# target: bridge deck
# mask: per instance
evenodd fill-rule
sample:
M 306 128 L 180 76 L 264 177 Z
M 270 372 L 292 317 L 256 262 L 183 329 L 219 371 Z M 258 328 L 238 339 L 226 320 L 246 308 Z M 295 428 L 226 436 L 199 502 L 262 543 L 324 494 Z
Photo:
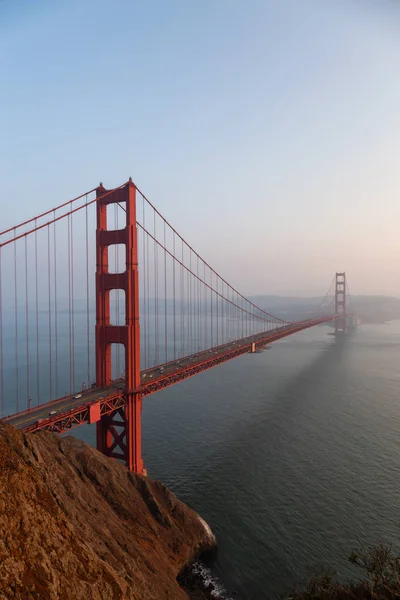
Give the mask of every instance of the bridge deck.
M 44 429 L 59 433 L 83 424 L 96 422 L 103 414 L 108 414 L 125 405 L 126 399 L 123 379 L 114 381 L 110 386 L 103 389 L 96 388 L 58 399 L 5 418 L 4 421 L 26 432 Z M 290 324 L 267 332 L 261 333 L 194 354 L 141 372 L 141 385 L 140 390 L 145 397 L 217 365 L 252 351 L 252 343 L 257 350 L 268 344 L 308 328 L 334 320 L 337 316 L 329 316 Z

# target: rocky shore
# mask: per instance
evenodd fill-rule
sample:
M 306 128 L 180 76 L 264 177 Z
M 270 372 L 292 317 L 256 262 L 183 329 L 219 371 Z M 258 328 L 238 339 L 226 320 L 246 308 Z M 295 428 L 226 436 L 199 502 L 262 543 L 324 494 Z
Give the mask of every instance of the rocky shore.
M 211 530 L 199 515 L 182 503 L 163 484 L 130 473 L 118 462 L 108 459 L 84 443 L 72 437 L 62 438 L 46 433 L 26 435 L 0 422 L 0 599 L 81 600 L 181 600 L 198 597 L 202 590 L 192 589 L 186 573 L 199 556 L 215 550 L 216 542 Z

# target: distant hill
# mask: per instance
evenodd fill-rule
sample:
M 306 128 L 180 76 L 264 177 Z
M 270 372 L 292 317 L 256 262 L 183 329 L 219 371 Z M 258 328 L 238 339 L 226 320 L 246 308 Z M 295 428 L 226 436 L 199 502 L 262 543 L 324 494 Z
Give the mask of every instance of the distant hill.
M 248 297 L 255 304 L 276 316 L 286 320 L 298 320 L 305 319 L 313 315 L 333 313 L 334 296 L 324 298 L 318 297 L 291 297 L 272 295 L 257 295 Z M 376 296 L 352 296 L 350 305 L 360 317 L 363 323 L 382 323 L 400 318 L 400 298 L 374 295 Z M 86 315 L 86 299 L 76 298 L 74 302 L 74 310 L 75 314 L 81 313 Z M 181 306 L 180 298 L 174 301 L 168 297 L 166 305 L 168 314 L 172 316 L 174 309 L 179 311 Z M 69 312 L 67 300 L 62 298 L 58 300 L 58 312 Z M 147 298 L 149 313 L 153 313 L 155 302 L 154 298 Z M 48 308 L 45 303 L 41 308 L 47 315 Z M 158 299 L 159 306 L 164 306 L 164 299 Z M 95 308 L 92 304 L 90 313 L 94 314 Z M 324 302 L 321 308 L 322 299 Z M 9 310 L 13 311 L 13 306 Z
M 328 314 L 333 311 L 334 301 L 333 295 L 324 299 L 323 307 L 321 307 L 322 298 L 318 297 L 290 297 L 270 295 L 259 295 L 250 297 L 253 302 L 265 310 L 279 317 L 289 320 L 295 320 L 306 319 L 308 316 L 318 314 Z M 375 295 L 377 296 L 352 296 L 350 306 L 360 317 L 362 323 L 382 323 L 400 318 L 400 298 Z

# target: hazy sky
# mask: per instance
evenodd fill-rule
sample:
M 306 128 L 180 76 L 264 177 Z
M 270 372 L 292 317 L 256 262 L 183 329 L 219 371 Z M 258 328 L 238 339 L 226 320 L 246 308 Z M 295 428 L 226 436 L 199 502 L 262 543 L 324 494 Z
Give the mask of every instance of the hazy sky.
M 0 117 L 1 229 L 102 183 L 108 188 L 132 178 L 174 226 L 226 279 L 245 293 L 324 294 L 335 270 L 346 270 L 352 293 L 400 293 L 400 3 L 392 0 L 61 0 L 1 0 L 0 9 L 1 112 Z

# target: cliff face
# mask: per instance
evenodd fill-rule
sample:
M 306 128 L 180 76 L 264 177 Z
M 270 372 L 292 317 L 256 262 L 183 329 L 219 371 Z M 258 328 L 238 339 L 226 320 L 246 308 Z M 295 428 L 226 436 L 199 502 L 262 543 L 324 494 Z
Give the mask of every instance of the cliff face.
M 162 484 L 130 473 L 121 465 L 105 457 L 74 437 L 62 438 L 46 433 L 25 435 L 11 427 L 0 423 L 0 598 L 53 600 L 140 600 L 161 599 L 182 600 L 188 597 L 176 580 L 178 573 L 202 551 L 211 550 L 216 542 L 210 530 L 197 514 L 182 503 Z

